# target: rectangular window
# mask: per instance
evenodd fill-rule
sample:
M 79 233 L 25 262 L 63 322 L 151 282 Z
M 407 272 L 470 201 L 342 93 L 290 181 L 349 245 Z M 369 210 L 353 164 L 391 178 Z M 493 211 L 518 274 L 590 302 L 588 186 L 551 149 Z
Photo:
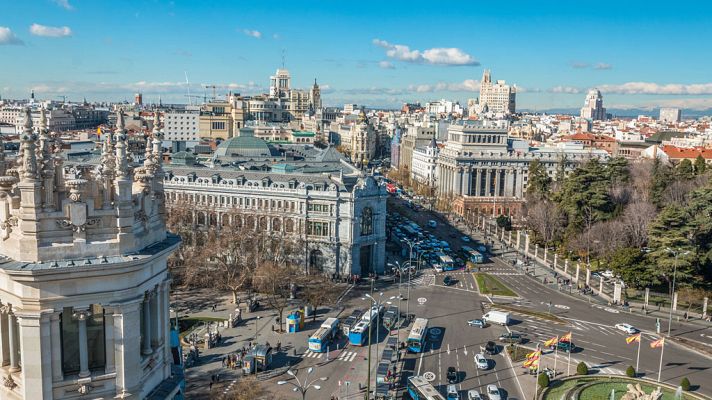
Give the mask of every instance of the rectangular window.
M 324 237 L 329 235 L 329 222 L 313 221 L 307 221 L 307 234 L 313 236 L 317 236 Z
M 215 130 L 224 130 L 225 128 L 225 122 L 221 121 L 213 121 L 212 124 L 212 129 Z

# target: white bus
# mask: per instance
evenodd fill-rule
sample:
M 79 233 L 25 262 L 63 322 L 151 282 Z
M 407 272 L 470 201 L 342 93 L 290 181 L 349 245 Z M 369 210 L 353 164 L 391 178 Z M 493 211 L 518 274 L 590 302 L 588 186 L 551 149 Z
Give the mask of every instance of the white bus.
M 422 376 L 412 376 L 408 378 L 407 389 L 410 396 L 413 400 L 445 400 L 443 396 Z
M 422 318 L 417 318 L 415 321 L 407 339 L 407 344 L 408 350 L 417 353 L 419 353 L 423 351 L 425 347 L 425 340 L 427 335 L 428 325 L 428 319 Z
M 308 349 L 314 352 L 323 352 L 327 351 L 328 345 L 335 336 L 338 326 L 338 318 L 327 318 L 312 336 L 308 339 Z

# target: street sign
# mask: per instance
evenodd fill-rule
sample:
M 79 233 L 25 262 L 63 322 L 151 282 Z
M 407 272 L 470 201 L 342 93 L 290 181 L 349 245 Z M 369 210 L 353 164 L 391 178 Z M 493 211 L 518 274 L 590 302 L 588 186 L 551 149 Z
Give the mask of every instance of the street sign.
M 429 382 L 430 382 L 434 381 L 436 377 L 434 373 L 429 371 L 423 374 L 423 377 Z
M 417 301 L 420 305 L 423 305 L 427 300 L 426 298 L 422 297 L 420 298 L 418 298 Z

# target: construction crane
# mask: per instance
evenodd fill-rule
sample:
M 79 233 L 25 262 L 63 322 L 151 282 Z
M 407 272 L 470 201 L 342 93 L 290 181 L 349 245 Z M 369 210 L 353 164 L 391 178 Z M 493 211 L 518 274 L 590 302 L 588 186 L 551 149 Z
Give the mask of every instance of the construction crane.
M 63 99 L 63 103 L 66 103 L 66 97 L 68 96 L 62 95 L 58 96 L 57 97 L 57 98 L 61 98 Z
M 192 101 L 193 98 L 198 99 L 203 98 L 203 102 L 206 102 L 206 98 L 205 96 L 193 95 L 184 95 L 184 96 L 189 98 L 189 104 L 191 105 L 193 104 Z M 197 104 L 197 101 L 196 102 Z

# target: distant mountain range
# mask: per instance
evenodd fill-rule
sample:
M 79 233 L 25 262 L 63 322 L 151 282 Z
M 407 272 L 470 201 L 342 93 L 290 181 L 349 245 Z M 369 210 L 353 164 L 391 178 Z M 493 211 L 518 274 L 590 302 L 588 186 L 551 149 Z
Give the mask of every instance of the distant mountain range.
M 659 108 L 649 109 L 638 109 L 634 108 L 630 109 L 624 109 L 610 108 L 606 111 L 616 117 L 630 117 L 634 118 L 640 115 L 647 115 L 657 118 L 659 115 Z M 580 111 L 578 108 L 551 108 L 549 109 L 539 109 L 535 110 L 531 109 L 522 109 L 516 111 L 525 112 L 532 112 L 554 114 L 565 114 L 578 116 Z M 712 116 L 712 108 L 711 108 L 701 110 L 697 109 L 682 109 L 681 111 L 683 119 L 688 118 L 695 118 L 703 116 Z

